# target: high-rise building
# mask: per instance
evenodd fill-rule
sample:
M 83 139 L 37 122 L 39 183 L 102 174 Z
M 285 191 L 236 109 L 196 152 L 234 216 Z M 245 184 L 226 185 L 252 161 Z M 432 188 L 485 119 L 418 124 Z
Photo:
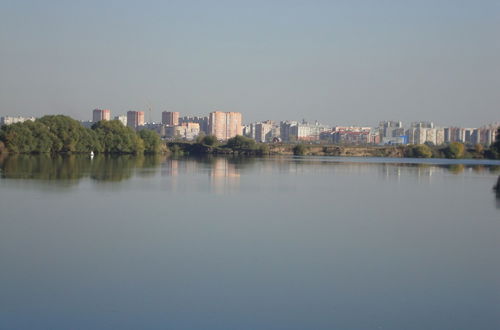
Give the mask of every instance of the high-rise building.
M 103 120 L 110 120 L 111 116 L 110 110 L 108 109 L 94 109 L 93 112 L 93 118 L 92 120 L 93 122 L 97 122 Z
M 419 122 L 413 122 L 411 125 L 411 127 L 416 128 L 434 128 L 434 124 L 433 122 L 425 121 L 421 121 Z
M 294 136 L 292 133 L 293 128 L 298 125 L 298 121 L 281 121 L 280 124 L 280 136 L 282 140 L 286 142 L 293 141 L 297 140 L 297 136 Z
M 127 114 L 127 126 L 136 129 L 140 126 L 144 126 L 144 112 L 142 111 L 128 111 Z
M 119 121 L 125 126 L 127 126 L 127 116 L 125 115 L 118 115 L 120 116 L 116 116 L 115 115 L 114 120 L 118 120 Z
M 436 139 L 435 144 L 437 145 L 441 145 L 445 143 L 445 132 L 444 128 L 437 128 L 436 131 Z
M 404 135 L 404 129 L 401 121 L 381 121 L 379 124 L 379 133 L 382 138 L 387 137 L 398 137 Z
M 162 114 L 162 124 L 166 125 L 175 126 L 179 125 L 179 112 L 175 112 L 163 111 Z
M 260 122 L 255 124 L 254 129 L 254 139 L 258 142 L 270 142 L 273 138 L 272 134 L 273 126 L 273 122 L 271 121 L 267 121 L 263 122 Z
M 242 135 L 242 114 L 238 112 L 226 112 L 216 111 L 209 114 L 209 134 L 213 135 L 219 140 L 226 140 L 233 137 L 237 135 Z

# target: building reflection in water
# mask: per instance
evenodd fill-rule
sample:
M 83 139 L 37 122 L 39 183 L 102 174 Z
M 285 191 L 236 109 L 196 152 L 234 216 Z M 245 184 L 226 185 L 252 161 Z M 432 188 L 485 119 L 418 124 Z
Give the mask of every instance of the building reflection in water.
M 433 175 L 440 171 L 444 170 L 436 166 L 421 164 L 381 164 L 379 168 L 379 173 L 383 178 L 388 179 L 395 179 L 399 182 L 402 177 L 413 177 L 417 179 L 417 182 L 431 182 Z
M 168 177 L 167 185 L 169 190 L 174 191 L 198 190 L 205 188 L 207 177 L 211 192 L 220 193 L 225 193 L 238 190 L 240 182 L 240 171 L 238 162 L 225 157 L 201 157 L 199 158 L 188 158 L 176 159 L 168 158 L 161 164 L 161 175 Z M 187 175 L 191 176 L 189 183 L 189 187 L 187 180 L 183 180 L 182 177 Z M 193 176 L 199 176 L 199 181 L 193 178 Z
M 384 180 L 404 180 L 409 178 L 424 183 L 430 183 L 432 178 L 445 174 L 454 176 L 467 175 L 488 175 L 495 174 L 496 178 L 500 170 L 499 165 L 429 164 L 399 163 L 398 162 L 384 163 L 353 161 L 342 161 L 325 158 L 279 157 L 264 158 L 207 156 L 203 157 L 184 157 L 178 158 L 166 156 L 97 155 L 92 159 L 87 155 L 0 155 L 0 178 L 30 180 L 50 181 L 60 186 L 76 187 L 81 179 L 89 179 L 100 184 L 106 183 L 114 185 L 119 182 L 127 181 L 135 176 L 142 177 L 155 177 L 159 172 L 163 178 L 161 185 L 171 191 L 199 191 L 219 193 L 235 192 L 240 190 L 241 173 L 247 173 L 249 178 L 253 175 L 291 174 L 295 176 L 310 175 L 366 175 L 370 176 L 377 175 Z M 500 209 L 500 195 L 495 196 L 495 205 Z
M 212 192 L 219 193 L 225 193 L 239 190 L 240 179 L 240 175 L 239 171 L 234 163 L 230 163 L 228 158 L 215 158 L 209 171 L 210 185 Z

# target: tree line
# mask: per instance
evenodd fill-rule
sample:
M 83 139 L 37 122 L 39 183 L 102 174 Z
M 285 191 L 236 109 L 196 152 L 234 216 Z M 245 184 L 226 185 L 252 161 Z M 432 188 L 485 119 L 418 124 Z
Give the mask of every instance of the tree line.
M 269 154 L 269 146 L 264 143 L 258 143 L 253 139 L 239 135 L 231 138 L 224 142 L 218 141 L 216 137 L 212 135 L 201 135 L 193 142 L 175 141 L 167 143 L 168 148 L 172 153 L 177 154 L 203 155 L 210 154 L 226 154 L 251 155 L 264 155 Z
M 96 122 L 91 128 L 84 127 L 77 121 L 67 116 L 61 115 L 48 115 L 35 120 L 7 125 L 3 125 L 0 129 L 0 152 L 5 151 L 12 153 L 32 154 L 39 153 L 85 153 L 128 154 L 157 153 L 162 151 L 162 143 L 158 134 L 150 130 L 142 130 L 137 133 L 117 120 Z

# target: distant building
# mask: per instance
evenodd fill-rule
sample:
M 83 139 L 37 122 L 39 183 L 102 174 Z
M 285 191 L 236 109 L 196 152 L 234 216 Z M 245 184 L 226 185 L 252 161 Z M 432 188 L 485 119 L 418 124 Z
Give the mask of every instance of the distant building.
M 464 132 L 463 130 L 464 135 L 463 142 L 466 144 L 474 144 L 475 141 L 474 134 L 475 129 L 473 128 L 464 128 Z
M 372 144 L 378 142 L 378 139 L 375 139 L 375 136 L 379 137 L 379 133 L 375 135 L 371 127 L 345 126 L 338 126 L 333 128 L 333 130 L 331 134 L 332 138 L 332 142 L 336 144 L 348 144 L 357 145 Z
M 254 129 L 254 139 L 258 142 L 271 142 L 274 136 L 273 135 L 273 126 L 274 126 L 272 121 L 267 121 L 263 122 L 260 122 L 255 124 Z
M 287 142 L 292 142 L 297 140 L 297 136 L 294 136 L 292 132 L 293 127 L 297 126 L 299 122 L 295 121 L 281 121 L 280 124 L 280 134 L 282 141 Z
M 440 145 L 450 140 L 450 130 L 445 128 L 423 127 L 424 126 L 434 126 L 431 122 L 431 125 L 416 125 L 406 130 L 406 134 L 408 137 L 408 143 L 413 144 L 421 144 L 430 143 L 436 145 Z
M 320 136 L 322 132 L 329 131 L 329 128 L 316 122 L 313 124 L 307 123 L 304 119 L 301 123 L 294 121 L 285 121 L 280 123 L 280 136 L 282 140 L 286 142 L 301 141 L 320 141 Z
M 425 128 L 415 127 L 411 127 L 406 131 L 406 135 L 408 138 L 408 143 L 413 144 L 424 144 L 427 140 L 427 129 Z
M 118 115 L 120 116 L 116 116 L 115 115 L 114 120 L 118 120 L 119 121 L 125 126 L 127 126 L 127 116 L 125 115 Z
M 411 125 L 412 128 L 434 128 L 434 123 L 432 122 L 425 121 L 422 121 L 418 122 L 413 122 Z
M 242 114 L 238 112 L 226 112 L 216 111 L 210 113 L 209 116 L 208 130 L 210 135 L 214 135 L 218 140 L 226 140 L 233 137 L 237 135 L 242 135 Z
M 127 126 L 136 129 L 141 126 L 144 126 L 144 112 L 142 111 L 128 111 L 127 114 Z
M 471 145 L 480 144 L 487 146 L 491 145 L 495 141 L 496 135 L 497 124 L 491 124 L 478 128 L 469 128 L 451 127 L 447 127 L 443 129 L 444 143 L 458 142 L 467 144 Z
M 255 139 L 254 129 L 254 125 L 252 122 L 251 124 L 245 125 L 242 127 L 243 135 L 250 138 Z
M 142 126 L 140 126 L 136 129 L 139 130 L 144 130 L 144 129 L 153 131 L 157 132 L 160 136 L 161 137 L 165 135 L 165 130 L 164 127 L 166 126 L 160 123 L 146 123 Z
M 166 125 L 175 126 L 179 125 L 179 112 L 175 112 L 163 111 L 162 114 L 162 124 Z
M 185 123 L 175 126 L 170 126 L 164 125 L 166 134 L 164 135 L 168 138 L 180 139 L 189 140 L 194 140 L 200 133 L 200 125 L 197 123 Z
M 394 137 L 398 137 L 404 135 L 404 130 L 403 125 L 401 121 L 381 121 L 379 124 L 379 134 L 382 138 Z
M 445 133 L 444 128 L 437 128 L 436 131 L 436 138 L 435 145 L 441 145 L 445 143 Z
M 484 145 L 488 146 L 495 142 L 496 138 L 496 135 L 497 127 L 493 126 L 487 126 L 480 129 L 480 143 Z
M 405 135 L 397 137 L 383 137 L 382 140 L 381 144 L 386 145 L 404 145 L 408 143 L 408 137 Z
M 202 132 L 205 134 L 209 134 L 208 126 L 209 121 L 208 117 L 194 116 L 185 116 L 181 118 L 179 118 L 179 125 L 181 125 L 187 123 L 195 123 L 199 124 L 200 128 L 200 132 Z
M 0 125 L 8 125 L 16 123 L 21 123 L 27 121 L 35 121 L 36 118 L 34 117 L 20 117 L 22 116 L 14 117 L 10 116 L 6 116 L 4 117 L 0 117 Z
M 444 128 L 444 141 L 445 143 L 458 142 L 463 142 L 463 129 L 458 127 L 448 127 Z
M 94 123 L 103 120 L 107 120 L 109 121 L 111 117 L 111 113 L 109 109 L 94 109 L 93 111 L 93 115 L 92 120 Z

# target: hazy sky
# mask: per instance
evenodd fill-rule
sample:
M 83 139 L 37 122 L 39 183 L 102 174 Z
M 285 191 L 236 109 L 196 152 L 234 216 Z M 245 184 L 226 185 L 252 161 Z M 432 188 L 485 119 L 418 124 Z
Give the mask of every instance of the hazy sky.
M 110 108 L 113 116 L 134 109 L 142 110 L 151 107 L 153 120 L 159 120 L 162 110 L 180 111 L 182 115 L 207 113 L 216 109 L 242 112 L 245 122 L 270 119 L 316 119 L 326 124 L 376 124 L 379 120 L 396 119 L 405 121 L 432 120 L 437 124 L 476 126 L 493 121 L 500 121 L 500 1 L 421 0 L 409 1 L 359 0 L 331 1 L 188 1 L 44 1 L 0 0 L 0 115 L 22 115 L 67 114 L 79 119 L 91 119 L 91 110 L 97 107 Z

